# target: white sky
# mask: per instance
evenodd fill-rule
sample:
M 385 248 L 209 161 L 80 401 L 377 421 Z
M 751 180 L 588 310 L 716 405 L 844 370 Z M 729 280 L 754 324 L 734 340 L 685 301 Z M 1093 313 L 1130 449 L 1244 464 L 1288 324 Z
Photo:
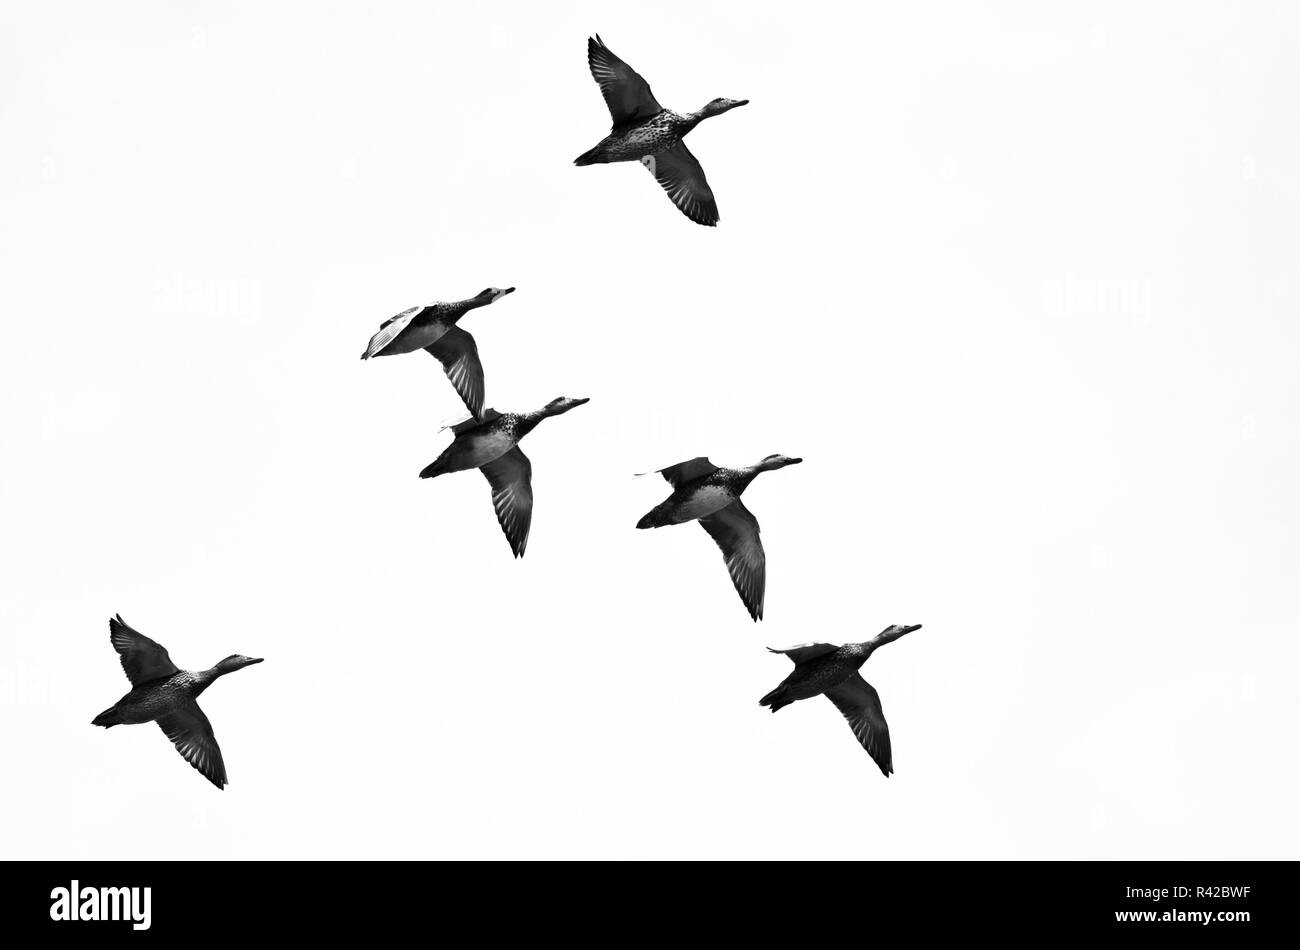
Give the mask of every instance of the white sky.
M 0 470 L 2 854 L 16 858 L 475 857 L 1296 858 L 1300 389 L 1296 374 L 1300 181 L 1296 13 L 1284 4 L 864 4 L 686 4 L 136 4 L 9 4 L 0 9 L 0 302 L 10 333 L 0 386 L 6 463 Z M 537 506 L 527 558 L 513 562 L 477 473 L 419 481 L 461 405 L 431 358 L 356 359 L 380 320 L 420 301 L 464 298 L 491 284 L 520 290 L 465 322 L 481 346 L 490 406 L 528 410 L 564 393 L 593 400 L 528 436 Z M 585 64 L 585 39 L 597 30 L 671 108 L 694 109 L 718 95 L 752 101 L 691 134 L 722 211 L 716 231 L 688 223 L 639 166 L 572 167 L 607 130 L 609 117 Z M 233 784 L 219 795 L 149 725 L 99 731 L 89 721 L 128 690 L 107 637 L 115 611 L 193 668 L 235 652 L 267 657 L 204 694 Z M 746 495 L 768 547 L 767 621 L 750 623 L 711 541 L 698 527 L 632 530 L 668 487 L 630 475 L 702 454 L 740 465 L 779 451 L 806 464 L 760 477 Z M 889 715 L 898 774 L 883 780 L 828 701 L 803 702 L 772 716 L 756 704 L 789 670 L 763 646 L 865 638 L 892 622 L 925 624 L 864 667 Z

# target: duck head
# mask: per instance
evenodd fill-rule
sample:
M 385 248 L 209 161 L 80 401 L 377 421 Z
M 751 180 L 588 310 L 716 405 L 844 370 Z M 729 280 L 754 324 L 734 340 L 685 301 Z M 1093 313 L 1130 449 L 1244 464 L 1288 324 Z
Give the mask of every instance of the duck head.
M 894 641 L 905 635 L 921 628 L 920 624 L 914 625 L 891 625 L 871 639 L 861 644 L 865 651 L 867 656 L 878 647 Z
M 802 463 L 802 458 L 789 457 L 779 454 L 774 454 L 766 457 L 758 463 L 756 467 L 761 471 L 769 471 L 779 469 L 791 465 Z
M 885 629 L 878 637 L 889 637 L 891 640 L 922 628 L 920 623 L 915 625 L 892 625 Z
M 549 417 L 565 413 L 571 409 L 589 402 L 589 398 L 581 397 L 566 397 L 562 396 L 552 400 L 540 411 L 543 417 Z
M 263 658 L 253 658 L 242 655 L 232 655 L 223 659 L 217 663 L 214 669 L 221 675 L 227 674 L 251 665 L 263 662 Z
M 511 287 L 503 289 L 489 287 L 480 292 L 474 299 L 484 305 L 492 303 L 504 296 L 514 292 L 515 288 Z
M 697 114 L 701 119 L 720 115 L 735 108 L 749 104 L 749 100 L 736 100 L 724 98 L 716 98 L 705 105 Z

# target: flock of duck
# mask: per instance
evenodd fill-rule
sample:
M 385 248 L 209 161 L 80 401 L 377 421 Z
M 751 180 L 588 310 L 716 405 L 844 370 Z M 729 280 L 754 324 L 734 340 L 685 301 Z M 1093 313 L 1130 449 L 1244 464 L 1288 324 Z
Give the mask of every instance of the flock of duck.
M 385 321 L 369 341 L 361 359 L 426 351 L 438 360 L 470 416 L 452 427 L 453 441 L 419 474 L 422 479 L 477 468 L 487 478 L 497 519 L 516 559 L 524 557 L 532 519 L 531 463 L 519 446 L 523 438 L 544 420 L 585 404 L 589 399 L 560 396 L 533 412 L 509 413 L 485 407 L 484 369 L 473 336 L 458 324 L 472 311 L 495 303 L 516 289 L 489 288 L 468 299 L 413 307 Z M 637 161 L 647 167 L 679 210 L 698 225 L 717 226 L 718 206 L 699 163 L 683 140 L 701 121 L 747 104 L 748 100 L 714 99 L 696 112 L 680 113 L 661 107 L 644 79 L 597 37 L 588 39 L 588 65 L 612 115 L 612 131 L 575 161 L 575 165 Z M 119 615 L 109 621 L 111 642 L 133 689 L 92 721 L 100 727 L 156 721 L 181 755 L 219 790 L 227 784 L 224 762 L 211 725 L 195 700 L 220 676 L 263 661 L 233 654 L 203 672 L 177 669 L 164 647 L 128 626 Z M 758 521 L 741 500 L 742 493 L 759 474 L 800 463 L 803 459 L 774 454 L 746 467 L 722 468 L 702 456 L 658 470 L 671 487 L 672 493 L 638 521 L 638 530 L 697 521 L 720 547 L 735 590 L 754 622 L 763 618 L 766 572 Z M 774 712 L 796 701 L 825 694 L 846 718 L 859 742 L 886 777 L 893 772 L 890 737 L 878 694 L 857 672 L 875 649 L 920 627 L 893 625 L 863 643 L 811 643 L 772 652 L 785 654 L 796 664 L 792 672 L 759 702 Z

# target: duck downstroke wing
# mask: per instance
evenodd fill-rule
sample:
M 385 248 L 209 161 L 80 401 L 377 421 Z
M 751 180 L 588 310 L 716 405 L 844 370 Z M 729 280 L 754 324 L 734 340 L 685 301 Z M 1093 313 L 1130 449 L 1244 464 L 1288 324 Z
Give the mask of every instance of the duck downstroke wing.
M 482 418 L 485 393 L 484 373 L 475 341 L 468 332 L 458 327 L 452 327 L 439 340 L 424 348 L 442 363 L 447 376 L 458 394 L 476 420 Z
M 655 98 L 647 82 L 625 62 L 606 47 L 597 34 L 588 40 L 588 61 L 591 74 L 599 86 L 610 112 L 614 129 L 648 119 L 662 111 L 662 107 Z
M 220 789 L 228 783 L 222 756 L 210 723 L 196 702 L 189 700 L 173 712 L 157 719 L 159 726 L 181 755 L 207 779 Z
M 699 519 L 700 523 L 721 549 L 736 590 L 754 620 L 762 620 L 765 594 L 765 556 L 760 539 L 758 521 L 737 498 L 727 506 L 712 514 Z
M 121 664 L 132 685 L 137 686 L 154 680 L 168 677 L 179 672 L 164 647 L 130 627 L 118 615 L 110 620 L 110 637 L 113 647 L 119 654 Z
M 675 490 L 683 484 L 708 475 L 718 470 L 718 467 L 712 464 L 707 457 L 697 457 L 685 462 L 676 464 L 657 471 Z
M 491 487 L 493 504 L 499 523 L 517 559 L 523 557 L 529 536 L 533 506 L 533 496 L 531 486 L 531 462 L 516 445 L 509 451 L 481 468 Z
M 683 142 L 679 142 L 671 147 L 659 153 L 645 156 L 641 161 L 647 167 L 678 209 L 694 222 L 706 226 L 715 226 L 720 219 L 715 199 L 701 166 Z
M 891 747 L 888 729 L 878 694 L 875 689 L 855 672 L 851 677 L 824 693 L 840 711 L 851 726 L 855 736 L 887 778 L 893 772 Z
M 784 649 L 768 648 L 769 652 L 787 655 L 796 665 L 807 662 L 820 656 L 834 652 L 838 649 L 837 645 L 826 643 L 807 643 Z
M 381 353 L 401 333 L 405 330 L 418 315 L 427 308 L 423 306 L 418 306 L 407 310 L 385 321 L 381 326 L 380 330 L 374 334 L 361 358 L 367 359 Z

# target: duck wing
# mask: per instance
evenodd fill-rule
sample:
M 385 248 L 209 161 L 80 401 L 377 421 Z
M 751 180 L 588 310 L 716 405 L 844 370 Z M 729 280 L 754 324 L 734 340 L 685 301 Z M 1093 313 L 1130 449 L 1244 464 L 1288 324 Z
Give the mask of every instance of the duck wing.
M 164 733 L 185 759 L 219 789 L 228 784 L 223 759 L 209 720 L 194 700 L 189 700 L 174 711 L 156 720 Z
M 452 327 L 439 340 L 424 348 L 441 362 L 451 383 L 475 419 L 482 418 L 485 387 L 483 369 L 474 339 L 468 332 L 458 327 Z
M 818 657 L 838 650 L 838 645 L 826 643 L 807 643 L 784 649 L 767 648 L 770 652 L 787 655 L 796 665 L 802 664 Z
M 655 471 L 663 476 L 675 490 L 683 484 L 708 475 L 718 470 L 718 467 L 712 464 L 707 457 L 698 457 Z
M 715 199 L 700 164 L 684 143 L 680 142 L 661 152 L 643 157 L 641 161 L 649 170 L 679 210 L 694 222 L 706 226 L 717 226 L 719 215 Z
M 634 70 L 604 45 L 600 36 L 588 39 L 588 64 L 593 77 L 599 86 L 609 109 L 614 130 L 647 119 L 662 111 L 662 107 L 655 98 L 647 82 Z
M 500 525 L 511 546 L 516 558 L 523 558 L 530 530 L 533 504 L 530 461 L 516 445 L 510 451 L 480 468 L 491 485 L 493 505 Z
M 762 620 L 765 592 L 765 556 L 759 535 L 759 526 L 757 520 L 739 498 L 717 512 L 699 519 L 700 523 L 721 549 L 736 590 L 754 620 Z
M 857 672 L 840 684 L 826 691 L 824 695 L 833 702 L 851 726 L 855 736 L 887 778 L 893 772 L 891 747 L 888 729 L 878 694 Z
M 391 343 L 401 333 L 407 328 L 415 317 L 428 308 L 424 306 L 417 306 L 404 311 L 381 324 L 381 329 L 372 336 L 365 351 L 360 359 L 368 359 L 378 354 Z
M 132 685 L 137 686 L 154 680 L 169 677 L 179 671 L 171 660 L 166 649 L 156 642 L 131 628 L 118 615 L 109 620 L 111 643 L 119 655 L 121 664 Z

